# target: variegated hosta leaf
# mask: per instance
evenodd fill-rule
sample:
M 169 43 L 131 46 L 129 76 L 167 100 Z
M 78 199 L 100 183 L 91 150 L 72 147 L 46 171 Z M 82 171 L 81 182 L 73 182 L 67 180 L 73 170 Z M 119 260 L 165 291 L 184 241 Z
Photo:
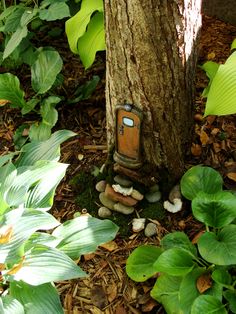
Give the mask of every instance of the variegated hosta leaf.
M 9 295 L 5 295 L 7 296 L 1 296 L 0 299 L 0 313 L 3 314 L 25 314 L 24 308 L 22 304 L 16 299 Z

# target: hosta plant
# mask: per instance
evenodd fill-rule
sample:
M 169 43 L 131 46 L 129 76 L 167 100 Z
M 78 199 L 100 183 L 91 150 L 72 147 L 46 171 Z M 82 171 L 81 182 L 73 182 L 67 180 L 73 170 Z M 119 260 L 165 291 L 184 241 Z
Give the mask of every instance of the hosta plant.
M 181 190 L 183 195 L 192 202 L 192 208 L 193 216 L 205 225 L 205 229 L 192 242 L 184 232 L 174 232 L 164 236 L 159 247 L 148 245 L 140 246 L 132 252 L 127 261 L 126 271 L 129 277 L 135 281 L 142 282 L 157 274 L 157 280 L 151 292 L 151 296 L 163 305 L 167 313 L 183 314 L 216 313 L 220 314 L 231 313 L 236 313 L 236 225 L 234 224 L 236 216 L 236 196 L 228 191 L 224 191 L 222 187 L 223 181 L 219 173 L 209 167 L 195 166 L 186 172 L 181 181 Z
M 58 162 L 60 154 L 60 144 L 67 139 L 75 134 L 69 131 L 62 130 L 54 133 L 47 141 L 29 143 L 23 146 L 19 153 L 13 153 L 0 157 L 0 269 L 1 273 L 0 282 L 1 287 L 0 306 L 0 314 L 43 313 L 54 314 L 63 312 L 58 293 L 53 282 L 87 276 L 85 272 L 78 266 L 76 261 L 84 254 L 93 252 L 99 244 L 106 242 L 114 238 L 118 227 L 108 220 L 102 221 L 89 216 L 80 216 L 68 221 L 61 223 L 51 215 L 49 211 L 52 205 L 56 187 L 64 176 L 66 169 L 68 165 Z

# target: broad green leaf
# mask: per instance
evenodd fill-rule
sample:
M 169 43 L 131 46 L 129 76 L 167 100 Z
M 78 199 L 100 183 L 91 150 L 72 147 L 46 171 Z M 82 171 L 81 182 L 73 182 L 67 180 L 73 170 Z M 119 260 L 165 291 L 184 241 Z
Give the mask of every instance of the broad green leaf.
M 201 255 L 205 260 L 216 265 L 229 265 L 236 264 L 236 225 L 229 225 L 220 230 L 217 235 L 212 232 L 207 232 L 203 234 L 200 238 L 198 242 L 198 248 Z
M 95 11 L 103 12 L 103 0 L 83 0 L 82 2 L 80 11 L 78 13 L 68 20 L 66 22 L 65 29 L 66 27 L 66 32 L 70 48 L 73 53 L 78 54 L 78 42 L 79 38 L 83 36 L 90 21 L 91 16 Z
M 34 143 L 30 143 L 23 146 L 22 149 L 20 156 L 16 163 L 17 167 L 21 166 L 25 166 L 34 165 L 36 161 L 41 160 L 58 160 L 59 157 L 60 145 L 61 144 L 65 141 L 71 137 L 76 135 L 74 132 L 66 130 L 59 130 L 52 134 L 50 138 L 47 140 L 42 142 Z
M 24 13 L 26 9 L 26 8 L 19 5 L 15 7 L 15 10 L 11 10 L 14 12 L 10 12 L 11 11 L 9 8 L 9 12 L 7 12 L 6 11 L 6 15 L 8 15 L 5 23 L 4 32 L 15 32 L 18 28 L 19 27 L 21 18 Z M 1 15 L 2 16 L 5 14 Z
M 212 61 L 208 61 L 201 66 L 199 67 L 202 69 L 206 72 L 206 74 L 210 80 L 207 87 L 204 90 L 202 94 L 203 97 L 207 97 L 209 92 L 212 81 L 214 78 L 217 72 L 220 65 L 215 62 Z
M 21 111 L 22 115 L 24 115 L 32 111 L 39 102 L 39 99 L 35 98 L 33 98 L 31 99 L 24 104 L 24 106 Z
M 115 238 L 118 228 L 115 224 L 108 220 L 101 220 L 91 217 L 85 216 L 81 216 L 65 222 L 65 223 L 60 226 L 53 231 L 52 235 L 57 238 L 62 239 L 57 248 L 72 258 L 75 259 L 79 258 L 81 255 L 94 252 L 99 244 L 105 243 Z
M 215 170 L 209 167 L 197 166 L 193 166 L 195 167 L 190 168 L 183 176 L 181 179 L 181 192 L 186 199 L 192 200 L 196 197 L 199 192 L 204 192 L 210 194 L 212 194 L 222 190 L 223 182 L 223 180 L 220 174 Z
M 230 309 L 232 313 L 236 313 L 236 290 L 226 290 L 224 293 L 225 300 L 226 299 L 229 303 L 229 309 Z
M 213 280 L 219 284 L 220 284 L 227 287 L 231 285 L 232 279 L 231 275 L 229 273 L 226 269 L 217 269 L 213 271 L 212 276 L 211 276 Z
M 0 15 L 0 21 L 2 21 L 13 15 L 13 12 L 17 10 L 19 6 L 17 5 L 13 5 L 15 6 L 10 6 L 5 9 L 4 10 Z
M 22 27 L 19 26 L 12 36 L 11 37 L 6 46 L 3 55 L 3 59 L 5 59 L 15 50 L 17 46 L 21 43 L 22 39 L 26 37 L 28 33 L 28 30 L 26 26 Z
M 71 259 L 67 255 L 60 251 L 54 248 L 47 247 L 43 245 L 36 245 L 33 249 L 25 253 L 24 257 L 25 257 L 21 268 L 12 276 L 12 280 L 20 281 L 21 280 L 31 285 L 35 286 L 54 281 L 59 281 L 66 280 L 83 277 L 87 276 L 85 272 Z
M 179 298 L 180 306 L 184 314 L 187 314 L 191 312 L 191 307 L 194 301 L 200 294 L 200 293 L 197 288 L 197 280 L 206 270 L 203 268 L 195 268 L 189 273 L 184 277 L 180 285 L 179 292 Z
M 231 45 L 231 50 L 236 49 L 236 39 L 234 39 Z
M 61 98 L 54 96 L 48 96 L 50 97 L 46 98 L 41 106 L 40 111 L 43 121 L 43 123 L 50 125 L 51 127 L 55 126 L 56 123 L 58 119 L 58 113 L 55 107 L 61 100 Z
M 1 243 L 0 258 L 0 263 L 11 262 L 15 259 L 22 255 L 21 247 L 24 243 L 35 231 L 40 230 L 49 230 L 59 225 L 59 222 L 51 215 L 45 212 L 38 210 L 30 209 L 26 209 L 22 214 L 22 210 L 20 213 L 20 209 L 15 209 L 4 215 L 4 223 L 0 230 L 11 228 L 12 230 L 12 235 L 6 243 Z
M 74 94 L 75 94 L 76 97 L 71 100 L 68 101 L 68 103 L 76 103 L 82 100 L 88 99 L 90 97 L 97 86 L 97 85 L 100 80 L 99 76 L 96 76 L 95 74 L 91 80 L 82 85 L 78 87 Z
M 63 2 L 55 2 L 57 3 L 53 3 L 46 9 L 41 9 L 39 12 L 39 16 L 41 20 L 52 21 L 62 19 L 70 16 L 70 12 L 69 8 L 67 4 Z
M 28 136 L 23 133 L 29 129 L 29 125 L 27 124 L 21 124 L 16 130 L 13 137 L 14 147 L 15 145 L 15 150 L 20 150 L 23 145 L 27 142 L 28 138 Z
M 191 314 L 200 314 L 198 313 L 210 314 L 214 313 L 215 314 L 227 314 L 227 312 L 224 305 L 216 298 L 214 296 L 206 295 L 201 295 L 195 300 L 191 309 Z
M 156 270 L 154 269 L 153 265 L 162 252 L 161 248 L 149 245 L 145 245 L 139 247 L 135 249 L 127 259 L 126 270 L 127 275 L 133 280 L 138 282 L 142 282 L 145 281 L 151 277 L 155 274 L 156 274 Z
M 40 314 L 44 313 L 51 314 L 62 314 L 64 313 L 57 290 L 51 283 L 44 284 L 37 286 L 32 286 L 27 284 L 23 282 L 10 282 L 10 294 L 16 298 L 20 302 L 24 305 L 25 313 L 30 314 Z M 16 312 L 13 314 L 21 314 Z
M 98 51 L 104 50 L 106 49 L 105 40 L 104 17 L 103 13 L 96 13 L 91 19 L 90 23 L 88 24 L 88 28 L 86 32 L 78 41 L 78 51 L 82 62 L 85 67 L 85 69 L 89 68 L 93 63 L 95 59 L 96 53 Z
M 30 22 L 34 19 L 38 12 L 39 11 L 38 8 L 34 7 L 36 8 L 30 9 L 32 8 L 29 8 L 25 11 L 21 17 L 20 24 L 21 27 L 27 26 Z
M 196 256 L 197 255 L 197 251 L 196 247 L 192 244 L 187 235 L 183 232 L 174 232 L 164 236 L 161 241 L 161 245 L 164 249 L 165 250 L 176 247 L 177 248 L 181 248 L 187 251 Z
M 39 52 L 37 60 L 35 61 L 31 67 L 32 86 L 35 92 L 39 94 L 43 94 L 47 92 L 52 86 L 55 81 L 58 74 L 62 69 L 63 62 L 59 54 L 56 50 L 50 49 L 51 50 L 43 49 L 41 48 L 40 52 Z
M 151 291 L 151 297 L 156 300 L 163 305 L 167 314 L 182 314 L 179 301 L 179 293 L 180 285 L 183 277 L 171 276 L 167 274 L 161 274 L 158 278 L 152 290 Z
M 224 65 L 220 65 L 216 74 L 212 82 L 210 90 L 208 95 L 205 112 L 204 116 L 213 115 L 225 115 L 232 114 L 236 113 L 236 52 L 234 52 L 228 59 Z
M 51 235 L 51 234 L 43 232 L 36 232 L 31 235 L 31 236 L 27 241 L 25 245 L 25 251 L 29 250 L 37 244 L 39 244 L 54 248 L 57 246 L 60 241 L 60 240 Z
M 193 269 L 194 265 L 192 258 L 192 256 L 188 252 L 183 249 L 177 248 L 171 248 L 162 253 L 154 264 L 154 269 L 158 272 L 163 272 L 173 276 L 183 276 L 190 272 Z
M 5 295 L 7 296 L 1 296 L 0 299 L 0 313 L 3 314 L 25 314 L 24 308 L 22 304 L 16 299 L 9 295 Z
M 49 125 L 42 122 L 31 125 L 29 132 L 29 137 L 31 142 L 41 142 L 49 139 L 51 135 L 51 131 L 52 127 Z
M 17 154 L 15 153 L 8 153 L 8 154 L 0 156 L 0 167 L 1 167 L 8 162 L 12 160 L 12 158 Z
M 10 73 L 3 73 L 5 74 L 0 74 L 0 99 L 4 99 L 10 101 L 12 107 L 19 108 L 23 107 L 25 105 L 24 96 L 24 92 L 21 90 L 20 85 L 19 79 L 17 77 Z
M 195 218 L 200 221 L 209 226 L 213 227 L 220 228 L 231 223 L 236 217 L 236 197 L 232 193 L 225 191 L 220 191 L 213 194 L 208 194 L 203 192 L 199 192 L 197 196 L 193 199 L 192 204 L 192 211 Z

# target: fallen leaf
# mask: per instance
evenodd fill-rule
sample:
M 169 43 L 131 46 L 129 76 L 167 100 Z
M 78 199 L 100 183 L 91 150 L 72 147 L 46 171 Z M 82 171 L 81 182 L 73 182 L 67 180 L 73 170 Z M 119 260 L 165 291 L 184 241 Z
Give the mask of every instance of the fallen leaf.
M 151 312 L 158 304 L 155 300 L 151 299 L 146 303 L 147 304 L 142 305 L 142 312 L 144 313 Z
M 208 54 L 207 57 L 208 60 L 213 60 L 215 57 L 216 56 L 214 52 L 212 52 Z
M 99 246 L 109 251 L 110 252 L 114 251 L 114 250 L 118 249 L 118 246 L 115 241 L 112 241 L 105 243 Z
M 236 173 L 233 172 L 229 172 L 227 175 L 228 178 L 236 182 Z
M 10 225 L 6 225 L 8 226 L 4 226 L 0 228 L 0 244 L 4 244 L 9 242 L 12 237 L 13 233 L 13 227 Z
M 215 153 L 217 153 L 221 151 L 221 145 L 218 143 L 213 143 L 213 148 Z
M 191 242 L 194 244 L 198 244 L 197 243 L 201 235 L 205 233 L 205 230 L 201 230 L 201 231 L 197 233 L 194 237 Z
M 191 150 L 192 155 L 195 156 L 200 156 L 202 152 L 202 149 L 200 145 L 198 144 L 192 143 Z
M 208 116 L 207 115 L 206 119 L 209 125 L 210 123 L 210 125 L 215 121 L 216 117 L 217 116 L 212 115 Z
M 108 298 L 109 303 L 113 302 L 116 299 L 117 295 L 117 285 L 113 282 L 114 283 L 110 284 L 109 285 L 106 290 L 107 290 Z
M 106 293 L 105 292 L 102 286 L 96 285 L 91 288 L 91 298 L 92 304 L 94 304 L 97 308 L 102 309 L 107 305 Z
M 200 293 L 204 293 L 206 291 L 210 288 L 212 287 L 212 283 L 211 276 L 210 274 L 204 274 L 200 276 L 197 280 L 197 288 Z
M 88 261 L 94 258 L 95 256 L 95 254 L 93 253 L 89 253 L 91 254 L 87 254 L 83 255 L 85 261 Z
M 115 314 L 127 314 L 126 310 L 125 309 L 122 305 L 118 305 L 116 308 Z
M 206 145 L 209 141 L 209 137 L 205 131 L 203 130 L 201 130 L 200 135 L 200 140 L 202 144 L 203 147 L 206 146 Z
M 0 99 L 0 106 L 3 106 L 9 103 L 10 103 L 10 101 L 5 99 Z
M 212 132 L 211 130 L 211 135 L 215 136 L 216 135 L 220 132 L 220 129 L 218 128 L 213 128 Z

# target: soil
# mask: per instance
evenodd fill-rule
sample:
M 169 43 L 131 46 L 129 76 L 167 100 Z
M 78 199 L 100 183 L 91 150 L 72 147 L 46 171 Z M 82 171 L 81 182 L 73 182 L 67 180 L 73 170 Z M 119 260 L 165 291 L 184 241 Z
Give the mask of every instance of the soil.
M 55 217 L 61 221 L 71 219 L 76 212 L 89 213 L 95 215 L 99 206 L 94 186 L 96 179 L 92 173 L 104 163 L 107 157 L 105 105 L 105 53 L 99 53 L 95 63 L 89 70 L 85 71 L 78 58 L 69 52 L 65 37 L 53 41 L 53 46 L 58 49 L 64 60 L 64 82 L 62 87 L 58 89 L 58 93 L 66 99 L 57 108 L 59 112 L 59 119 L 55 129 L 69 129 L 79 134 L 62 145 L 61 154 L 61 161 L 70 164 L 66 176 L 58 187 L 52 212 Z M 115 216 L 117 224 L 126 226 L 126 232 L 122 228 L 115 240 L 106 245 L 99 247 L 95 253 L 83 256 L 78 264 L 89 274 L 89 278 L 61 282 L 57 284 L 66 314 L 90 313 L 94 314 L 165 313 L 161 305 L 150 298 L 150 291 L 156 279 L 151 279 L 144 283 L 135 283 L 128 278 L 125 272 L 126 259 L 135 247 L 145 243 L 158 245 L 163 235 L 174 230 L 183 230 L 192 238 L 201 230 L 202 226 L 192 218 L 190 204 L 185 203 L 183 210 L 177 214 L 170 214 L 164 213 L 158 217 L 152 210 L 145 214 L 147 219 L 157 224 L 158 235 L 147 239 L 143 233 L 132 233 L 130 224 L 131 218 L 124 217 L 122 222 Z M 186 169 L 195 164 L 203 164 L 211 166 L 219 171 L 224 178 L 225 186 L 231 189 L 235 189 L 236 172 L 236 144 L 235 119 L 234 115 L 219 117 L 210 116 L 203 120 L 205 100 L 200 96 L 207 83 L 207 78 L 203 71 L 198 68 L 196 80 L 195 121 L 195 129 L 192 135 L 192 143 L 191 152 L 186 161 Z M 236 27 L 210 17 L 204 16 L 202 33 L 199 49 L 199 64 L 209 60 L 223 63 L 230 54 L 230 46 L 236 35 Z M 14 149 L 13 142 L 13 135 L 18 126 L 23 123 L 29 123 L 39 118 L 34 115 L 28 115 L 23 118 L 18 110 L 5 106 L 0 109 L 0 154 L 5 153 Z M 95 75 L 99 75 L 100 81 L 94 93 L 90 98 L 74 104 L 65 104 L 66 100 L 73 99 L 76 89 Z M 27 95 L 31 95 L 29 70 L 25 67 L 15 70 L 20 79 Z M 90 179 L 89 192 L 81 196 L 83 191 L 79 190 L 78 185 L 83 176 Z M 50 39 L 42 33 L 42 38 L 37 39 L 49 43 Z M 136 212 L 136 216 L 142 216 L 143 212 Z M 1 68 L 1 73 L 6 70 Z

